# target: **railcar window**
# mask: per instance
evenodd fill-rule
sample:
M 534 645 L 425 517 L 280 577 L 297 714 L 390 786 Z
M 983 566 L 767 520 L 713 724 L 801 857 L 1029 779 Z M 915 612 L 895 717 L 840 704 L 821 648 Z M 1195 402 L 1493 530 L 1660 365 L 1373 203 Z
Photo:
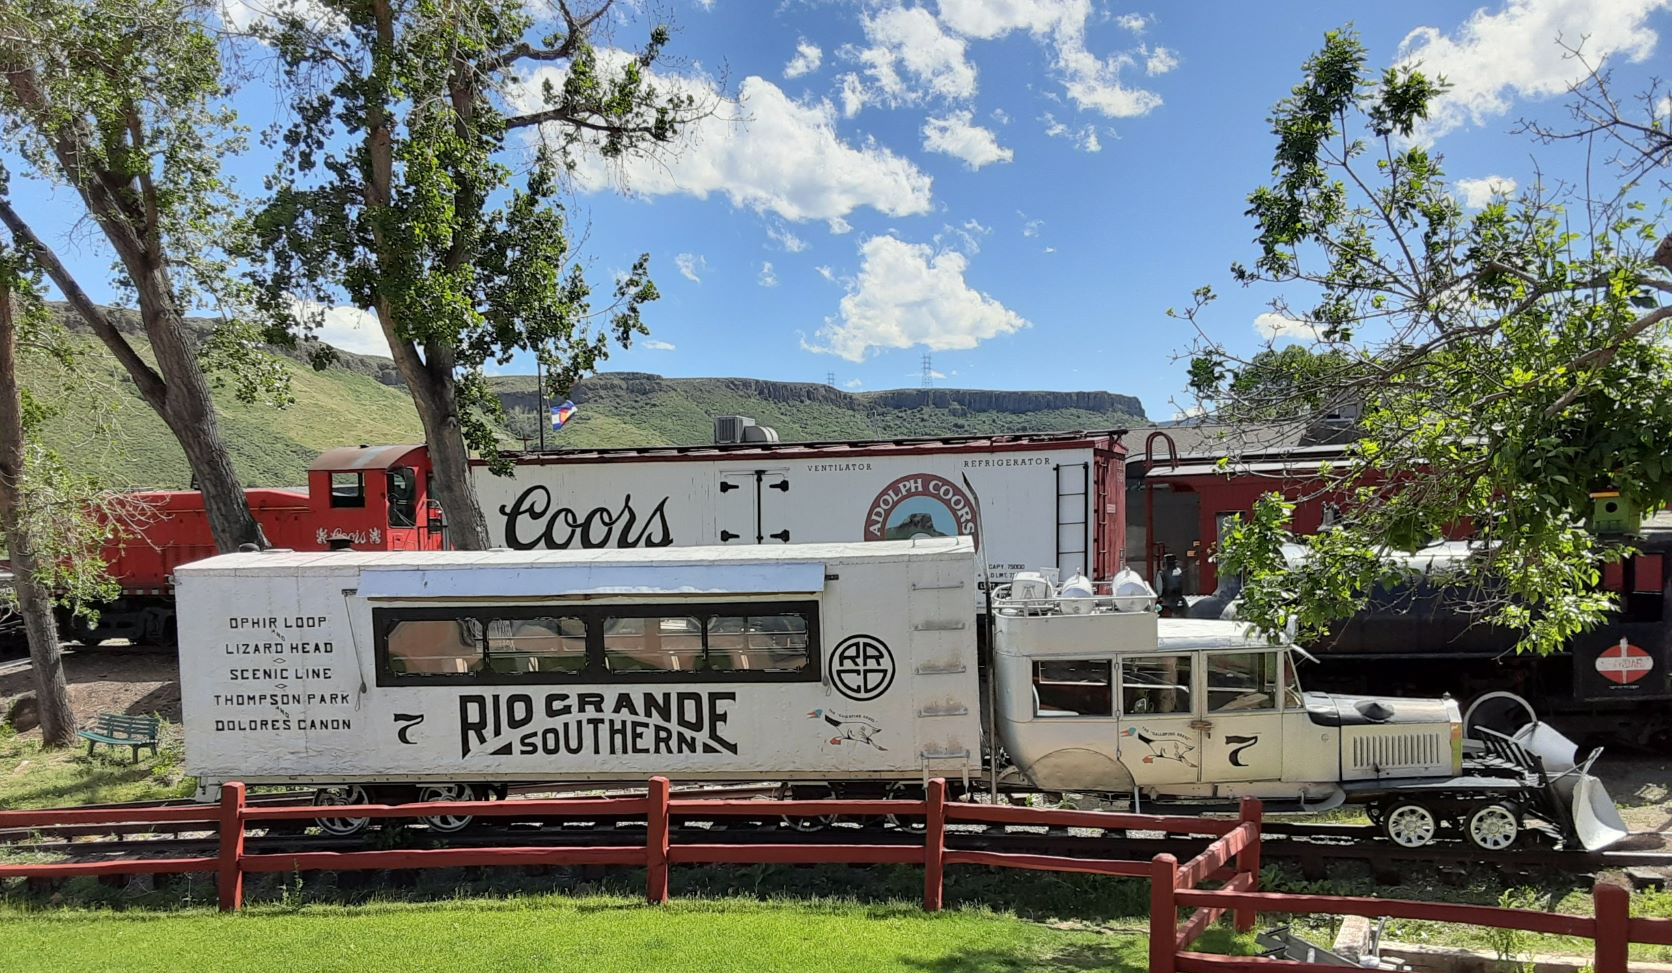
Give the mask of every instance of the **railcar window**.
M 1123 658 L 1121 664 L 1121 693 L 1122 713 L 1127 715 L 1150 714 L 1183 714 L 1191 712 L 1191 659 L 1187 656 L 1139 656 Z
M 809 643 L 806 619 L 799 615 L 712 616 L 707 620 L 704 668 L 713 671 L 800 671 L 807 667 L 809 660 Z
M 688 672 L 698 670 L 702 654 L 702 626 L 698 618 L 689 616 L 650 616 L 646 617 L 606 617 L 603 621 L 603 638 L 606 667 L 613 672 Z
M 1279 671 L 1277 653 L 1270 651 L 1235 653 L 1208 653 L 1206 661 L 1206 677 L 1207 707 L 1209 712 L 1231 712 L 1275 709 L 1277 704 Z
M 498 673 L 578 673 L 585 669 L 587 660 L 586 629 L 584 619 L 568 617 L 540 617 L 490 621 L 488 626 L 487 657 L 489 670 Z
M 1033 683 L 1035 702 L 1035 716 L 1047 718 L 1074 717 L 1109 717 L 1113 715 L 1113 684 L 1111 663 L 1107 660 L 1052 660 L 1034 662 Z
M 363 474 L 356 472 L 335 472 L 331 475 L 330 504 L 331 508 L 359 508 L 365 506 L 365 491 Z
M 403 620 L 396 623 L 387 636 L 387 655 L 390 672 L 400 675 L 425 676 L 444 676 L 474 673 L 482 669 L 483 657 L 480 621 L 472 618 Z

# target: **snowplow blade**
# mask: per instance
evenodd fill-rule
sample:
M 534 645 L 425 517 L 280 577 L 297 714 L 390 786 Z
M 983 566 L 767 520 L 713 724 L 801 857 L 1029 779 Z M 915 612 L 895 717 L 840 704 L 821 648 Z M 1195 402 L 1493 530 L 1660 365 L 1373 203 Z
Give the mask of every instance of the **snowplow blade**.
M 1587 761 L 1585 767 L 1554 780 L 1551 785 L 1557 799 L 1569 808 L 1576 837 L 1586 851 L 1600 851 L 1624 839 L 1630 833 L 1602 782 L 1587 772 L 1591 761 Z

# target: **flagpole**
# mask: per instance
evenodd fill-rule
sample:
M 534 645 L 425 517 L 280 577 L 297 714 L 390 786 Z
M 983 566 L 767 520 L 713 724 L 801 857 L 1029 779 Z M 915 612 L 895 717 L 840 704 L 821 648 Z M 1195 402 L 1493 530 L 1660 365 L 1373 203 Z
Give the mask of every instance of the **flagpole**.
M 545 450 L 545 435 L 547 425 L 550 421 L 550 416 L 546 407 L 546 401 L 543 388 L 543 363 L 537 354 L 536 360 L 537 368 L 537 390 L 539 426 L 539 449 L 542 454 Z

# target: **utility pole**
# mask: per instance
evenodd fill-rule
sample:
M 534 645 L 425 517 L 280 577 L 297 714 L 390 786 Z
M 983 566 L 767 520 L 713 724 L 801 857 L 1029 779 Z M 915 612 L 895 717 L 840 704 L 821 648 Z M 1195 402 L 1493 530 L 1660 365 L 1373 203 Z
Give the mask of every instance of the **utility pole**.
M 546 429 L 550 419 L 546 404 L 543 385 L 543 363 L 537 354 L 536 360 L 537 368 L 537 401 L 539 437 L 539 449 L 542 454 L 546 449 L 545 439 Z

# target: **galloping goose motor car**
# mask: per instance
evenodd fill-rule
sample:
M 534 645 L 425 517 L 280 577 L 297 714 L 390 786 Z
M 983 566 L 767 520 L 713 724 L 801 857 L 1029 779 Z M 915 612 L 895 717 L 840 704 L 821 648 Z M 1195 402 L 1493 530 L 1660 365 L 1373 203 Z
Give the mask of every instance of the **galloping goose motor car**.
M 937 775 L 963 786 L 1092 794 L 1116 800 L 1294 799 L 1315 810 L 1350 801 L 1367 803 L 1392 840 L 1412 847 L 1437 838 L 1451 821 L 1483 848 L 1506 848 L 1532 818 L 1592 848 L 1624 833 L 1616 812 L 1567 742 L 1538 722 L 1514 736 L 1463 740 L 1465 723 L 1452 700 L 1357 698 L 1302 692 L 1291 646 L 1268 644 L 1238 623 L 1156 618 L 1154 592 L 1129 570 L 1104 583 L 1024 573 L 993 591 L 989 706 L 984 702 L 975 628 L 967 609 L 977 585 L 974 540 L 961 537 L 798 546 L 461 552 L 249 552 L 212 558 L 178 568 L 186 767 L 210 792 L 226 781 L 314 785 L 319 805 L 501 798 L 513 785 L 636 782 L 658 773 L 684 781 L 779 781 L 796 793 L 912 794 Z M 368 820 L 321 815 L 320 827 L 338 834 L 361 830 Z M 469 818 L 430 817 L 433 831 L 459 831 Z
M 1419 848 L 1441 836 L 1444 823 L 1455 822 L 1464 838 L 1485 849 L 1500 850 L 1515 843 L 1530 818 L 1593 851 L 1625 837 L 1626 828 L 1600 782 L 1588 772 L 1601 751 L 1578 763 L 1575 745 L 1536 719 L 1509 736 L 1480 726 L 1465 740 L 1466 721 L 1455 700 L 1344 696 L 1303 691 L 1297 676 L 1297 647 L 1261 639 L 1248 625 L 1232 621 L 1157 618 L 1153 591 L 1129 569 L 1105 585 L 1075 578 L 1059 586 L 1042 573 L 1024 573 L 994 592 L 993 634 L 998 736 L 1009 756 L 1008 776 L 1041 791 L 1087 791 L 1199 801 L 1250 796 L 1297 803 L 1300 810 L 1327 810 L 1346 802 L 1361 803 L 1389 840 Z

